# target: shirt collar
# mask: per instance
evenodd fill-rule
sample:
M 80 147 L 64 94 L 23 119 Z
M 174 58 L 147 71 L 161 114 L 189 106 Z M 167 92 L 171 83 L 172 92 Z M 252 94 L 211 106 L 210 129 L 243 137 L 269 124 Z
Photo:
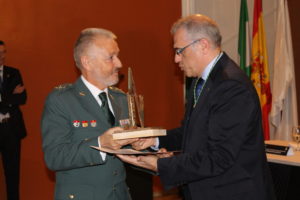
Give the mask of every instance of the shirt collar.
M 219 52 L 221 53 L 217 55 L 207 66 L 204 70 L 201 77 L 203 80 L 206 80 L 208 77 L 211 71 L 220 57 L 223 55 L 223 52 Z
M 106 92 L 107 94 L 108 90 L 106 87 L 104 90 L 101 90 L 89 82 L 81 75 L 81 79 L 85 85 L 89 90 L 95 98 L 98 98 L 98 95 L 102 92 Z

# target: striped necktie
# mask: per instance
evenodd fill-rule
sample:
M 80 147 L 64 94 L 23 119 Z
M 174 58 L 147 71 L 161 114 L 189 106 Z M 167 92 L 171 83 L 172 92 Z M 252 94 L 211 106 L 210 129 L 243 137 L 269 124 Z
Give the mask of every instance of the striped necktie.
M 197 81 L 196 90 L 195 88 L 196 99 L 198 99 L 202 89 L 204 82 L 205 81 L 201 78 Z

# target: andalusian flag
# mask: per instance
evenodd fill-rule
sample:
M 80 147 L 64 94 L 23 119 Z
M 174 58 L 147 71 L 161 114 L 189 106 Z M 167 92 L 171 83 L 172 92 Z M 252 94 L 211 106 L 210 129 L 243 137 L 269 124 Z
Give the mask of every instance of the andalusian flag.
M 251 71 L 251 66 L 250 62 L 251 56 L 250 43 L 251 45 L 250 38 L 249 20 L 248 13 L 247 0 L 241 0 L 240 12 L 239 31 L 238 49 L 239 59 L 239 63 L 241 68 L 245 71 L 248 76 L 249 77 L 250 77 Z
M 253 30 L 252 53 L 252 62 L 251 79 L 257 91 L 260 100 L 262 112 L 263 122 L 264 136 L 266 140 L 270 139 L 269 128 L 269 122 L 268 117 L 271 109 L 271 105 L 272 97 L 270 87 L 270 80 L 268 68 L 268 61 L 266 45 L 264 26 L 263 20 L 262 5 L 262 0 L 255 0 L 254 7 Z

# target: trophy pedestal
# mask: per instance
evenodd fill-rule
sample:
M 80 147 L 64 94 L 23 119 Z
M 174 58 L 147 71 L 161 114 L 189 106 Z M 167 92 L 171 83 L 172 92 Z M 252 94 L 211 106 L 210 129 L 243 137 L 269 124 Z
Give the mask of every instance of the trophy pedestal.
M 125 139 L 135 138 L 150 137 L 165 136 L 166 134 L 166 129 L 154 128 L 148 127 L 150 128 L 137 128 L 120 131 L 113 133 L 113 138 L 114 140 Z

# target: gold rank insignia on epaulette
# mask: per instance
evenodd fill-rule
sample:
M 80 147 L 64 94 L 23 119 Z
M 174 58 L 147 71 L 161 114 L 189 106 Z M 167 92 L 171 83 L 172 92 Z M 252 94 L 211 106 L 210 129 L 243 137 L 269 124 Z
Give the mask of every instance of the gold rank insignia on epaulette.
M 109 89 L 113 91 L 125 94 L 126 93 L 122 90 L 116 87 L 112 86 L 110 86 Z
M 62 84 L 58 86 L 55 87 L 55 89 L 60 90 L 67 88 L 73 85 L 69 83 L 65 83 L 67 84 Z

